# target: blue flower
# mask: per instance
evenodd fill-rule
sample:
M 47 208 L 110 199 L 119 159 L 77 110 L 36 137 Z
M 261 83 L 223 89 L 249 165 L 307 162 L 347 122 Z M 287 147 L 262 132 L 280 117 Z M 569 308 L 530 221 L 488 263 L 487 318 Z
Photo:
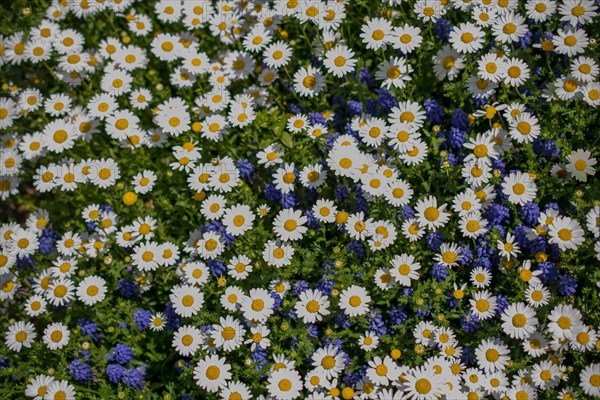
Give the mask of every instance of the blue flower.
M 263 191 L 265 196 L 268 201 L 273 202 L 279 202 L 279 201 L 281 197 L 281 193 L 276 187 L 274 184 L 266 184 Z
M 55 247 L 55 243 L 59 238 L 58 234 L 54 231 L 49 229 L 44 229 L 40 238 L 38 248 L 42 254 L 47 256 L 53 252 Z
M 376 85 L 372 76 L 367 68 L 362 68 L 359 72 L 359 78 L 360 82 L 366 85 L 371 89 Z
M 540 215 L 540 209 L 537 203 L 533 202 L 527 202 L 521 207 L 520 212 L 520 217 L 528 226 L 533 227 L 537 226 L 537 221 Z
M 379 336 L 387 334 L 387 328 L 383 320 L 381 315 L 378 310 L 372 310 L 367 313 L 367 320 L 369 324 L 369 329 L 377 333 Z
M 560 148 L 556 147 L 556 140 L 543 140 L 536 138 L 533 142 L 533 147 L 534 151 L 538 156 L 543 157 L 550 159 L 556 158 L 560 156 L 561 152 Z
M 508 207 L 502 204 L 491 204 L 484 213 L 484 216 L 493 227 L 501 227 L 510 223 L 510 211 Z
M 309 323 L 308 325 L 307 323 L 308 333 L 308 337 L 314 338 L 318 338 L 319 333 L 318 328 L 315 324 L 313 324 Z
M 225 263 L 221 261 L 217 260 L 206 260 L 206 263 L 212 276 L 217 278 L 225 275 L 227 270 L 227 267 Z
M 448 274 L 447 267 L 440 263 L 434 263 L 430 271 L 430 274 L 438 281 L 443 281 L 447 278 Z
M 352 116 L 356 116 L 362 114 L 363 110 L 361 102 L 353 100 L 348 100 L 347 104 L 346 102 L 346 107 L 349 115 Z
M 425 101 L 424 105 L 426 113 L 427 118 L 429 119 L 432 124 L 441 124 L 445 115 L 443 108 L 435 99 L 430 98 Z
M 125 384 L 127 386 L 137 390 L 141 390 L 144 385 L 144 374 L 139 370 L 134 368 L 130 368 L 123 373 L 122 380 Z
M 349 243 L 346 247 L 348 253 L 355 253 L 356 255 L 359 259 L 363 259 L 366 254 L 366 252 L 364 246 L 358 241 L 354 240 Z
M 496 315 L 500 315 L 509 305 L 509 302 L 507 298 L 501 294 L 498 294 L 496 297 L 497 304 Z
M 179 328 L 181 324 L 179 315 L 176 313 L 171 302 L 166 303 L 166 308 L 165 312 L 167 323 L 167 327 L 174 330 Z
M 365 104 L 366 112 L 371 115 L 373 116 L 377 116 L 381 113 L 378 112 L 376 100 L 372 99 L 369 98 L 365 100 Z
M 114 383 L 118 383 L 121 379 L 122 378 L 125 371 L 124 367 L 118 364 L 108 364 L 105 370 L 107 375 L 110 382 Z
M 69 372 L 72 377 L 76 380 L 82 383 L 90 383 L 94 375 L 92 369 L 89 364 L 78 359 L 74 359 L 68 366 Z
M 469 130 L 470 126 L 468 115 L 464 110 L 460 109 L 455 109 L 451 115 L 451 119 L 452 127 L 465 132 Z
M 447 20 L 443 18 L 439 18 L 436 22 L 434 26 L 434 32 L 438 39 L 442 40 L 442 41 L 446 42 L 448 41 L 450 36 L 450 32 L 452 31 L 452 24 Z
M 434 252 L 438 252 L 439 251 L 441 246 L 444 242 L 444 238 L 442 233 L 438 231 L 430 231 L 426 236 L 426 240 L 428 248 L 432 251 Z
M 254 177 L 255 170 L 252 164 L 249 160 L 245 159 L 238 159 L 236 162 L 236 166 L 240 174 L 240 177 L 246 180 L 251 181 Z
M 310 288 L 306 281 L 302 280 L 298 280 L 292 284 L 292 290 L 293 294 L 297 297 L 301 294 L 306 291 Z
M 399 306 L 394 306 L 389 310 L 389 315 L 390 321 L 392 325 L 399 325 L 405 322 L 408 318 L 408 316 L 404 308 Z
M 143 331 L 147 330 L 149 325 L 150 320 L 152 313 L 148 310 L 142 309 L 138 309 L 140 310 L 136 310 L 133 314 L 133 319 L 135 320 L 138 330 Z
M 135 282 L 125 279 L 120 279 L 117 284 L 117 288 L 122 296 L 129 299 L 137 297 L 136 286 Z
M 131 348 L 128 344 L 117 344 L 114 348 L 112 352 L 107 354 L 106 357 L 107 361 L 111 362 L 115 362 L 124 365 L 131 361 L 133 358 L 133 354 Z
M 262 349 L 260 345 L 257 345 L 254 352 L 251 353 L 251 357 L 254 362 L 256 363 L 255 368 L 256 370 L 260 370 L 266 365 L 267 361 L 268 354 L 267 353 L 264 349 Z
M 445 140 L 441 145 L 442 149 L 458 150 L 462 149 L 464 144 L 467 140 L 466 136 L 465 131 L 453 127 L 448 131 L 442 131 L 438 134 L 438 138 L 445 139 Z
M 468 313 L 462 317 L 460 322 L 461 328 L 467 332 L 468 333 L 472 333 L 476 332 L 479 328 L 479 319 L 477 315 L 473 313 Z
M 101 337 L 100 333 L 97 326 L 91 319 L 87 318 L 83 318 L 78 320 L 78 326 L 79 324 L 81 334 L 89 336 L 92 340 L 96 341 L 100 339 Z
M 557 280 L 557 289 L 562 296 L 569 296 L 574 295 L 578 287 L 576 279 L 572 276 L 568 274 L 564 274 L 559 276 Z
M 375 89 L 375 91 L 378 95 L 378 100 L 379 106 L 384 113 L 390 113 L 391 109 L 398 105 L 398 101 L 387 88 L 384 87 L 379 89 Z
M 308 114 L 308 119 L 310 124 L 312 125 L 319 124 L 326 125 L 327 122 L 325 118 L 321 113 L 317 112 L 312 112 Z

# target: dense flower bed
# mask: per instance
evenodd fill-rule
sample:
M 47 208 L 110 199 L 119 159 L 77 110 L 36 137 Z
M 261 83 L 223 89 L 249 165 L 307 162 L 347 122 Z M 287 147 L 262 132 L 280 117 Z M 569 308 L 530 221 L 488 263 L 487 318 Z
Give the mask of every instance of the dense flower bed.
M 0 197 L 2 201 L 0 232 L 0 398 L 69 399 L 485 399 L 586 399 L 600 396 L 600 184 L 595 170 L 600 147 L 600 90 L 598 2 L 590 0 L 428 0 L 230 1 L 38 0 L 27 10 L 17 1 L 3 10 L 0 40 Z

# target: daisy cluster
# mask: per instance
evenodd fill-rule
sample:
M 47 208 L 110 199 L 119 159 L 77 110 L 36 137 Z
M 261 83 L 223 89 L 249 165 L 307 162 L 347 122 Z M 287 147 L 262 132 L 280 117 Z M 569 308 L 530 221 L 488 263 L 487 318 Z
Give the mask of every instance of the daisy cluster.
M 600 89 L 598 1 L 588 0 L 287 0 L 159 0 L 51 0 L 14 18 L 24 22 L 0 36 L 0 308 L 0 397 L 49 400 L 127 398 L 154 399 L 510 399 L 584 399 L 600 397 L 600 183 L 596 175 Z

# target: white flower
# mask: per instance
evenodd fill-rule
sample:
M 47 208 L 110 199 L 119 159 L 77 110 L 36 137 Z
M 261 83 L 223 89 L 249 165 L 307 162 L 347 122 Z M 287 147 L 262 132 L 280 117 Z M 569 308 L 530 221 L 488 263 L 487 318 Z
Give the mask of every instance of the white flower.
M 369 303 L 371 302 L 371 298 L 367 290 L 361 286 L 353 285 L 344 290 L 340 295 L 339 306 L 349 317 L 358 316 L 366 314 L 369 310 Z
M 296 315 L 305 323 L 314 323 L 321 320 L 323 316 L 329 315 L 329 301 L 326 295 L 321 292 L 322 291 L 309 289 L 303 292 L 299 295 L 299 301 L 295 304 Z

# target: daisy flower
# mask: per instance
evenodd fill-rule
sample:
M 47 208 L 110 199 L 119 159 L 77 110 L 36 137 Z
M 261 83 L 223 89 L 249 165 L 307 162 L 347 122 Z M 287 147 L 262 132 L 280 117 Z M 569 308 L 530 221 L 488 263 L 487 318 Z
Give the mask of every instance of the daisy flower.
M 251 209 L 246 205 L 242 204 L 238 204 L 227 209 L 222 217 L 222 221 L 228 234 L 238 236 L 243 234 L 252 228 L 255 216 Z
M 484 288 L 489 286 L 491 282 L 492 277 L 490 271 L 482 267 L 477 267 L 471 271 L 470 280 L 473 285 L 478 288 Z
M 465 66 L 465 58 L 448 44 L 439 50 L 434 57 L 434 71 L 438 80 L 443 80 L 447 77 L 451 81 L 458 77 L 459 73 Z
M 398 88 L 404 88 L 407 82 L 413 79 L 408 75 L 413 71 L 412 66 L 408 64 L 405 58 L 395 57 L 384 61 L 376 72 L 376 79 L 383 81 L 382 83 L 382 87 L 391 88 L 392 86 Z
M 303 114 L 297 114 L 290 117 L 287 121 L 286 126 L 288 130 L 293 133 L 297 133 L 305 131 L 309 125 L 308 117 Z
M 351 317 L 363 315 L 369 311 L 369 305 L 371 298 L 365 288 L 356 285 L 352 285 L 344 290 L 340 295 L 339 304 L 340 309 L 344 311 L 344 313 Z
M 440 378 L 433 369 L 428 369 L 422 366 L 410 369 L 403 377 L 404 385 L 404 392 L 407 397 L 416 400 L 432 400 L 440 397 L 444 391 L 444 387 Z
M 554 364 L 550 361 L 543 361 L 539 363 L 534 365 L 531 372 L 532 383 L 539 389 L 544 390 L 555 388 L 561 381 L 561 377 L 559 367 Z
M 69 341 L 70 337 L 70 332 L 67 326 L 59 322 L 55 322 L 47 326 L 42 337 L 43 341 L 50 350 L 57 350 L 61 349 L 67 345 Z
M 327 176 L 327 172 L 322 165 L 317 163 L 317 164 L 305 166 L 300 173 L 300 180 L 302 185 L 310 189 L 315 189 L 321 186 L 325 183 Z
M 562 251 L 572 250 L 576 250 L 585 240 L 584 232 L 579 222 L 576 220 L 566 217 L 559 216 L 554 220 L 553 224 L 549 226 L 549 237 L 550 235 L 549 243 L 553 244 L 557 244 Z
M 200 262 L 188 262 L 181 266 L 184 271 L 187 282 L 192 285 L 203 286 L 208 280 L 210 275 L 208 267 L 204 263 Z
M 501 316 L 503 322 L 502 327 L 505 333 L 512 338 L 521 340 L 527 338 L 536 331 L 538 320 L 534 309 L 521 302 L 510 304 L 504 311 Z
M 388 20 L 381 18 L 372 18 L 367 23 L 362 26 L 362 31 L 360 36 L 367 49 L 372 50 L 376 50 L 384 47 L 393 40 L 393 29 L 392 25 Z
M 333 201 L 324 199 L 319 199 L 312 208 L 313 215 L 318 221 L 326 223 L 330 223 L 335 222 L 335 217 L 338 210 Z
M 390 273 L 392 276 L 400 285 L 410 287 L 413 280 L 417 280 L 421 277 L 418 271 L 421 267 L 420 263 L 415 262 L 415 258 L 412 255 L 402 254 L 400 255 L 396 255 L 390 262 L 391 266 Z
M 503 79 L 501 74 L 505 69 L 504 59 L 498 56 L 494 53 L 488 53 L 480 58 L 478 62 L 478 76 L 496 83 L 500 82 Z
M 200 347 L 201 343 L 201 331 L 193 326 L 183 325 L 174 332 L 172 341 L 172 345 L 175 349 L 180 355 L 185 357 L 194 355 Z
M 445 212 L 447 205 L 445 204 L 438 206 L 437 198 L 430 196 L 418 201 L 415 207 L 415 209 L 418 219 L 419 224 L 432 230 L 436 230 L 444 225 L 448 222 L 450 214 Z
M 106 285 L 106 281 L 104 279 L 94 275 L 92 275 L 83 279 L 79 284 L 76 293 L 77 296 L 80 301 L 89 306 L 96 304 L 104 299 L 107 291 Z
M 284 164 L 278 168 L 273 177 L 276 188 L 283 193 L 286 194 L 294 190 L 296 179 L 296 172 L 294 164 Z
M 354 53 L 348 46 L 338 45 L 325 53 L 324 65 L 330 73 L 339 78 L 344 76 L 344 75 L 353 71 L 356 61 L 354 58 Z
M 27 300 L 25 304 L 25 310 L 28 316 L 33 317 L 37 316 L 45 312 L 47 308 L 47 302 L 42 296 L 38 295 L 31 295 Z
M 283 67 L 287 65 L 291 59 L 293 53 L 291 47 L 282 41 L 277 41 L 267 46 L 263 51 L 263 60 L 268 67 L 277 69 Z
M 567 156 L 568 163 L 566 166 L 567 171 L 574 177 L 579 181 L 586 182 L 588 175 L 595 175 L 595 170 L 594 166 L 596 165 L 597 161 L 595 158 L 591 157 L 591 152 L 587 150 L 579 149 L 572 152 Z
M 244 255 L 234 256 L 229 262 L 228 267 L 227 265 L 229 275 L 238 280 L 245 279 L 248 275 L 253 269 L 251 263 L 251 259 Z
M 543 22 L 547 20 L 552 17 L 556 10 L 557 6 L 555 0 L 528 0 L 525 4 L 526 13 L 527 17 L 538 23 Z
M 263 252 L 263 258 L 268 265 L 278 267 L 278 268 L 290 264 L 295 251 L 291 245 L 273 240 L 271 240 L 266 243 Z
M 541 307 L 549 303 L 551 296 L 550 291 L 546 288 L 545 288 L 541 282 L 534 283 L 529 285 L 525 292 L 526 302 L 527 300 L 528 304 L 535 308 Z
M 370 331 L 366 331 L 359 339 L 358 343 L 362 350 L 366 352 L 376 349 L 379 344 L 380 340 L 376 332 Z
M 211 336 L 214 341 L 214 345 L 219 349 L 222 349 L 227 352 L 234 350 L 243 344 L 244 339 L 245 330 L 238 320 L 229 315 L 224 318 L 221 316 L 219 324 L 213 324 L 213 329 Z
M 599 338 L 595 330 L 587 326 L 581 326 L 580 328 L 575 330 L 570 340 L 570 346 L 577 351 L 583 352 L 595 349 L 595 345 Z
M 408 54 L 419 48 L 423 40 L 421 33 L 421 28 L 413 26 L 406 24 L 404 26 L 400 26 L 395 28 L 392 34 L 392 38 L 390 41 L 394 49 L 400 50 L 403 54 Z
M 508 43 L 517 42 L 528 32 L 526 21 L 520 14 L 510 12 L 499 16 L 494 23 L 492 27 L 492 31 L 497 41 L 501 43 Z
M 35 327 L 31 322 L 18 321 L 8 327 L 5 336 L 5 343 L 9 350 L 17 352 L 20 352 L 23 347 L 30 348 L 33 342 L 37 335 L 35 331 Z
M 456 27 L 456 25 L 450 34 L 449 41 L 454 49 L 460 53 L 475 53 L 483 47 L 485 34 L 477 25 L 470 23 L 463 23 Z
M 530 68 L 524 61 L 517 57 L 504 60 L 506 61 L 502 72 L 504 77 L 504 83 L 511 86 L 516 87 L 523 85 L 530 77 Z
M 414 3 L 414 11 L 418 18 L 424 22 L 435 22 L 446 13 L 446 9 L 439 0 L 419 0 Z
M 507 232 L 506 237 L 506 241 L 498 240 L 497 243 L 497 248 L 500 252 L 500 256 L 508 258 L 515 257 L 520 253 L 520 249 L 519 245 L 515 241 L 515 236 Z
M 510 174 L 504 178 L 502 185 L 502 190 L 505 195 L 508 196 L 508 201 L 514 204 L 522 205 L 526 203 L 534 200 L 537 192 L 537 186 L 529 174 L 518 171 Z
M 232 377 L 230 365 L 226 363 L 226 357 L 219 358 L 219 356 L 213 354 L 202 359 L 197 363 L 194 369 L 194 378 L 198 386 L 210 393 L 216 393 L 222 388 L 226 386 L 228 380 Z
M 281 400 L 296 399 L 301 395 L 303 387 L 302 379 L 299 373 L 294 369 L 282 368 L 272 372 L 269 376 L 268 381 L 267 389 L 269 393 L 274 399 Z
M 59 381 L 55 380 L 49 384 L 44 398 L 54 399 L 75 400 L 76 398 L 76 393 L 75 389 L 68 381 L 64 380 Z
M 326 347 L 317 349 L 311 356 L 312 366 L 323 375 L 325 379 L 329 379 L 337 377 L 344 369 L 344 355 L 337 346 L 329 345 Z
M 261 323 L 266 322 L 269 317 L 273 314 L 274 300 L 266 289 L 259 288 L 250 289 L 248 296 L 244 296 L 240 301 L 241 307 L 240 309 L 246 319 L 256 321 Z
M 493 373 L 499 371 L 503 371 L 510 360 L 510 350 L 500 339 L 484 339 L 475 350 L 475 354 L 479 367 L 485 370 L 486 373 Z
M 583 25 L 591 21 L 598 14 L 597 11 L 598 7 L 592 0 L 565 0 L 559 8 L 559 13 L 561 16 L 560 20 L 568 23 L 573 26 Z
M 570 72 L 577 80 L 585 83 L 594 81 L 600 72 L 597 62 L 593 59 L 589 57 L 585 56 L 580 56 L 571 62 L 570 67 Z
M 393 382 L 397 377 L 397 365 L 391 357 L 387 356 L 383 359 L 377 355 L 376 357 L 369 361 L 368 366 L 366 373 L 368 379 L 375 384 L 384 386 L 389 384 L 391 379 Z
M 582 316 L 580 311 L 571 305 L 563 304 L 558 304 L 553 309 L 548 317 L 549 324 L 548 322 L 547 328 L 554 338 L 559 339 L 569 339 L 573 336 L 573 332 L 579 329 L 582 324 Z
M 48 387 L 54 381 L 54 377 L 41 374 L 34 377 L 27 385 L 25 391 L 25 395 L 29 397 L 34 398 L 34 400 L 42 400 L 44 395 L 47 393 Z
M 48 301 L 53 305 L 57 306 L 61 306 L 67 303 L 72 301 L 75 297 L 74 288 L 73 282 L 67 278 L 60 278 L 52 281 L 49 286 L 48 291 L 45 293 Z
M 166 324 L 166 319 L 164 314 L 159 312 L 160 313 L 155 313 L 151 315 L 149 319 L 148 328 L 153 331 L 162 331 L 164 328 Z
M 596 107 L 600 106 L 600 83 L 596 82 L 589 82 L 581 89 L 581 93 L 585 102 L 592 107 Z
M 584 30 L 571 27 L 566 28 L 566 30 L 559 28 L 553 39 L 554 51 L 559 54 L 571 57 L 578 55 L 584 52 L 589 43 L 588 35 Z
M 178 285 L 171 290 L 170 299 L 177 314 L 183 317 L 189 317 L 195 315 L 202 308 L 204 301 L 204 296 L 200 290 L 194 286 L 184 285 Z
M 308 228 L 303 225 L 307 222 L 307 217 L 303 216 L 301 210 L 287 209 L 282 209 L 273 222 L 273 229 L 280 240 L 287 241 L 291 241 L 300 240 L 306 232 Z
M 250 329 L 251 338 L 243 342 L 246 344 L 251 344 L 251 351 L 255 351 L 259 345 L 262 349 L 267 349 L 271 345 L 271 341 L 267 336 L 271 333 L 270 329 L 264 325 L 257 325 L 255 326 L 251 326 Z
M 489 291 L 485 290 L 473 293 L 473 297 L 474 298 L 470 299 L 471 311 L 478 316 L 480 320 L 486 320 L 494 316 L 496 311 L 497 303 L 496 297 L 492 295 Z
M 326 295 L 324 295 L 321 291 L 309 289 L 303 292 L 299 295 L 299 300 L 295 306 L 296 314 L 305 324 L 310 323 L 314 323 L 321 320 L 325 316 L 330 314 L 329 307 L 330 305 Z
M 313 97 L 325 89 L 325 79 L 320 70 L 309 65 L 308 67 L 299 69 L 295 74 L 293 79 L 294 81 L 294 89 L 300 96 L 309 97 Z

